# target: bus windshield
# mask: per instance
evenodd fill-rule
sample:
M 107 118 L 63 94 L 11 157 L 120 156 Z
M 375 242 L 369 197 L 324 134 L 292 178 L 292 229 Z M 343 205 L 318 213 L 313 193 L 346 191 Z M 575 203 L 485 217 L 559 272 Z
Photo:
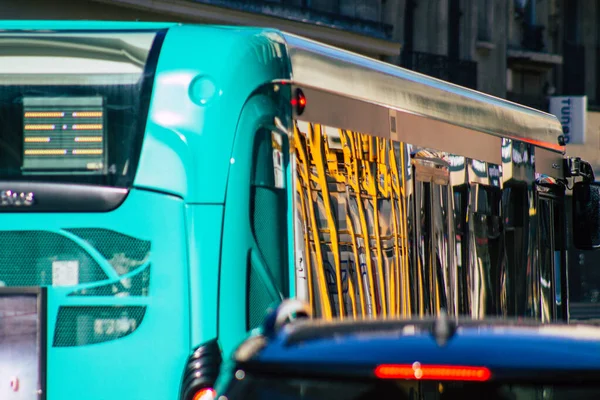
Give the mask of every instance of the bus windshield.
M 122 187 L 129 187 L 132 183 L 142 142 L 159 44 L 160 32 L 103 32 L 87 33 L 59 32 L 20 32 L 0 32 L 0 180 L 17 180 L 80 183 Z

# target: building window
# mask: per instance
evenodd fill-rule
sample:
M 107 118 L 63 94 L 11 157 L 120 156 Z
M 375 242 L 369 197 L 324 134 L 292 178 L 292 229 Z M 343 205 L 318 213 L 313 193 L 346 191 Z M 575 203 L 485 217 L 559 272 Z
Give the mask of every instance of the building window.
M 507 98 L 512 101 L 547 112 L 547 102 L 545 89 L 547 78 L 546 74 L 540 71 L 524 69 L 510 68 L 510 81 L 508 80 L 509 76 L 507 74 Z
M 493 18 L 493 13 L 494 9 L 492 0 L 478 0 L 478 28 L 477 37 L 478 41 L 487 42 L 492 42 L 492 30 L 494 25 Z
M 580 32 L 581 25 L 579 17 L 580 17 L 578 10 L 579 6 L 579 2 L 576 0 L 571 0 L 566 2 L 564 10 L 564 36 L 565 42 L 572 44 L 581 44 L 581 30 Z

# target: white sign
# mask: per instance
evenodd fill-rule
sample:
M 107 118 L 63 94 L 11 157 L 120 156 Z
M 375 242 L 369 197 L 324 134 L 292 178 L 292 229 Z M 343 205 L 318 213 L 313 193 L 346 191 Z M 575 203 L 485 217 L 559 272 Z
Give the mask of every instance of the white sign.
M 585 144 L 587 101 L 587 96 L 555 96 L 550 98 L 550 113 L 556 116 L 560 122 L 563 128 L 563 133 L 566 144 Z
M 76 286 L 79 282 L 79 265 L 78 261 L 53 261 L 52 264 L 52 286 Z
M 275 132 L 272 132 L 271 136 L 272 140 L 273 152 L 274 181 L 275 187 L 279 189 L 284 188 L 284 184 L 285 180 L 284 175 L 283 160 L 283 156 L 282 147 L 283 147 L 281 135 Z

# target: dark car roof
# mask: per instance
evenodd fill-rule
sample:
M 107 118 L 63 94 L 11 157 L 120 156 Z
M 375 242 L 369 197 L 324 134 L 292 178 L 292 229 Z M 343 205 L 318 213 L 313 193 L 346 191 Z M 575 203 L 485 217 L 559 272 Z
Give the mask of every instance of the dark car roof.
M 248 367 L 280 372 L 296 372 L 301 374 L 352 375 L 371 375 L 377 365 L 386 364 L 412 364 L 417 361 L 423 365 L 447 365 L 484 366 L 496 372 L 513 373 L 525 377 L 528 371 L 534 373 L 541 371 L 576 371 L 600 373 L 600 327 L 580 325 L 544 324 L 528 321 L 490 320 L 460 320 L 449 323 L 428 319 L 416 320 L 398 320 L 353 322 L 302 320 L 287 325 L 277 334 L 270 338 L 259 336 L 249 339 L 236 353 L 237 362 Z

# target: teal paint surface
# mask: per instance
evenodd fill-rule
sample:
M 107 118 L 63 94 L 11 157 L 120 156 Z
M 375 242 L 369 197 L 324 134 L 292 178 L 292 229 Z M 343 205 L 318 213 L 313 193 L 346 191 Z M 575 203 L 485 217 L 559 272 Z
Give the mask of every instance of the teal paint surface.
M 292 77 L 284 42 L 276 31 L 250 28 L 198 26 L 163 23 L 138 23 L 95 21 L 0 21 L 0 29 L 49 31 L 167 29 L 157 67 L 143 145 L 133 188 L 124 203 L 115 210 L 108 213 L 0 214 L 0 229 L 43 230 L 60 233 L 78 245 L 100 264 L 108 277 L 107 282 L 48 288 L 47 400 L 78 398 L 85 394 L 86 399 L 178 399 L 183 369 L 188 356 L 195 346 L 218 337 L 226 359 L 246 334 L 247 261 L 250 253 L 256 246 L 250 229 L 249 212 L 249 172 L 253 135 L 259 125 L 272 122 L 275 115 L 288 124 L 290 110 L 260 95 L 251 96 L 258 88 L 272 81 Z M 136 297 L 68 296 L 78 290 L 121 279 L 91 246 L 63 229 L 87 227 L 108 229 L 152 242 L 149 295 Z M 72 347 L 52 347 L 61 306 L 145 306 L 145 317 L 131 334 L 105 342 Z M 277 299 L 278 290 L 271 285 L 268 291 Z
M 217 337 L 218 298 L 222 221 L 223 223 L 223 205 L 187 205 L 186 210 L 186 227 L 188 231 L 190 299 L 190 308 L 189 312 L 191 333 L 191 349 Z
M 289 78 L 289 63 L 285 56 L 285 45 L 274 40 L 280 37 L 273 32 L 250 28 L 235 29 L 184 25 L 171 28 L 167 33 L 158 62 L 153 95 L 140 163 L 135 181 L 136 186 L 173 193 L 184 198 L 187 203 L 224 203 L 234 139 L 240 113 L 244 104 L 252 92 L 261 85 L 276 79 Z M 190 97 L 190 83 L 203 78 L 210 81 L 214 94 L 206 105 L 199 105 L 197 99 Z
M 66 296 L 76 290 L 87 285 L 63 287 L 48 287 L 47 332 L 47 400 L 77 398 L 84 394 L 87 399 L 125 398 L 154 399 L 176 399 L 178 395 L 181 371 L 189 353 L 189 311 L 188 280 L 186 244 L 181 238 L 186 237 L 184 204 L 181 199 L 156 193 L 132 190 L 123 205 L 114 211 L 106 213 L 14 214 L 3 213 L 0 217 L 0 228 L 18 226 L 19 230 L 46 231 L 62 234 L 66 228 L 103 228 L 121 232 L 131 236 L 152 242 L 151 264 L 152 272 L 148 296 L 132 297 L 118 297 Z M 146 313 L 140 325 L 129 335 L 122 338 L 101 343 L 70 347 L 53 347 L 58 311 L 61 306 L 83 306 L 106 307 L 134 305 L 146 306 Z M 94 335 L 94 324 L 83 317 L 78 323 L 82 328 L 79 332 L 80 336 Z
M 249 260 L 253 260 L 259 275 L 264 280 L 265 290 L 274 301 L 280 300 L 279 293 L 273 282 L 269 280 L 252 232 L 250 208 L 250 185 L 253 160 L 251 150 L 254 144 L 255 132 L 261 127 L 268 127 L 273 121 L 273 117 L 278 115 L 279 111 L 268 97 L 263 94 L 256 94 L 246 104 L 241 116 L 232 156 L 234 160 L 228 182 L 227 195 L 223 226 L 223 246 L 222 250 L 219 334 L 224 354 L 229 355 L 239 344 L 246 334 L 247 291 L 248 287 L 247 272 Z

